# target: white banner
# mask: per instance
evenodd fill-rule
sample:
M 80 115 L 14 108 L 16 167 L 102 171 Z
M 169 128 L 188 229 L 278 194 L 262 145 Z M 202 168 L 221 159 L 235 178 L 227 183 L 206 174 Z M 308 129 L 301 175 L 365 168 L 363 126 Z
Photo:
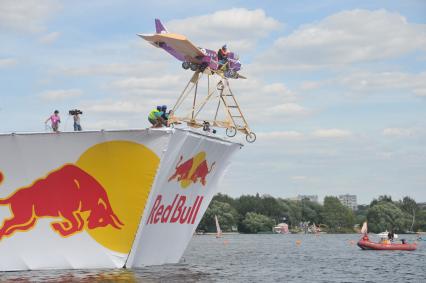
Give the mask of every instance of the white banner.
M 197 226 L 217 189 L 218 182 L 227 166 L 230 159 L 236 150 L 240 148 L 240 145 L 222 140 L 211 138 L 185 131 L 177 131 L 172 138 L 167 151 L 161 162 L 160 169 L 155 181 L 148 205 L 145 210 L 138 233 L 126 266 L 131 267 L 138 267 L 146 265 L 153 265 L 178 262 L 185 250 Z
M 176 262 L 180 259 L 211 199 L 230 157 L 240 145 L 182 130 L 158 129 L 142 130 L 32 134 L 0 135 L 0 271 L 13 270 L 128 267 Z

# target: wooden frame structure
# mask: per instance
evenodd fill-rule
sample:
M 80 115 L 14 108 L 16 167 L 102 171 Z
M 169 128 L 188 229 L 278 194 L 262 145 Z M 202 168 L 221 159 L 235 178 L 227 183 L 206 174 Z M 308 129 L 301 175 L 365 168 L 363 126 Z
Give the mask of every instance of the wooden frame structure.
M 222 128 L 226 128 L 226 136 L 233 137 L 238 132 L 245 134 L 247 142 L 251 143 L 256 140 L 256 134 L 252 132 L 230 87 L 228 79 L 207 69 L 203 72 L 199 71 L 195 72 L 189 81 L 176 102 L 172 110 L 172 114 L 168 123 L 172 125 L 184 122 L 190 127 L 208 129 L 209 126 Z M 200 119 L 198 116 L 208 102 L 214 100 L 218 101 L 213 119 Z M 192 103 L 192 107 L 187 115 L 183 116 L 177 116 L 176 114 L 185 100 L 187 100 L 191 93 L 193 96 Z M 200 80 L 203 75 L 207 75 L 207 94 L 204 98 L 199 97 L 199 84 Z M 221 78 L 217 84 L 211 89 L 211 76 L 219 75 Z M 220 108 L 225 111 L 225 119 L 221 120 L 218 116 Z

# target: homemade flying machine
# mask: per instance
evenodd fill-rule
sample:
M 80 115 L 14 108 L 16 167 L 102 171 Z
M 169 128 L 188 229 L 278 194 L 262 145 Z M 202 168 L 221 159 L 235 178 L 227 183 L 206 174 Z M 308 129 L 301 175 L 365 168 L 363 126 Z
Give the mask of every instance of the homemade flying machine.
M 246 78 L 238 73 L 241 68 L 241 64 L 238 57 L 232 52 L 228 52 L 228 58 L 227 63 L 221 66 L 218 61 L 218 56 L 216 51 L 197 47 L 184 36 L 179 34 L 169 33 L 159 19 L 155 19 L 156 33 L 154 34 L 139 34 L 137 35 L 146 40 L 156 47 L 164 50 L 180 61 L 182 62 L 182 67 L 187 70 L 197 71 L 198 70 L 202 72 L 208 69 L 212 72 L 216 73 L 223 77 L 236 79 L 240 78 L 244 79 Z
M 155 19 L 156 33 L 148 35 L 138 34 L 141 37 L 156 47 L 164 50 L 182 62 L 183 69 L 190 69 L 195 72 L 179 97 L 172 110 L 172 114 L 169 118 L 169 124 L 172 126 L 184 122 L 190 127 L 201 128 L 205 131 L 209 132 L 211 127 L 215 127 L 226 128 L 226 135 L 230 137 L 235 136 L 238 131 L 246 135 L 246 140 L 251 143 L 256 140 L 256 135 L 251 131 L 245 118 L 230 87 L 228 78 L 239 79 L 246 79 L 237 72 L 241 69 L 241 64 L 233 53 L 229 52 L 226 64 L 219 66 L 217 54 L 215 51 L 202 48 L 198 48 L 194 45 L 183 35 L 169 33 L 160 20 Z M 206 105 L 216 99 L 215 110 L 208 112 L 215 118 L 209 119 L 204 119 L 199 115 L 201 111 L 207 112 Z M 199 84 L 204 74 L 207 78 L 207 93 L 203 98 L 198 95 L 201 88 Z M 178 116 L 177 113 L 181 113 L 182 105 L 191 93 L 193 96 L 189 110 L 183 114 Z

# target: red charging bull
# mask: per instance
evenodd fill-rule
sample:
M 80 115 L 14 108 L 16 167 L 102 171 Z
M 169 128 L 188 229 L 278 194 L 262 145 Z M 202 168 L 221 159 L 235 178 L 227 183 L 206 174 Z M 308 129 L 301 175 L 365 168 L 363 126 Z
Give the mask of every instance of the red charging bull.
M 193 157 L 189 159 L 182 163 L 183 156 L 181 156 L 175 168 L 174 174 L 170 176 L 168 180 L 169 182 L 175 179 L 179 182 L 182 188 L 187 188 L 190 184 L 194 184 L 200 182 L 204 187 L 206 184 L 206 179 L 207 175 L 211 173 L 215 165 L 214 161 L 209 168 L 206 158 L 206 154 L 203 150 Z
M 38 219 L 43 217 L 58 218 L 58 222 L 51 222 L 52 229 L 60 235 L 66 237 L 82 231 L 86 226 L 89 230 L 110 225 L 118 230 L 124 225 L 114 213 L 105 190 L 102 186 L 96 179 L 80 168 L 72 164 L 67 164 L 50 173 L 44 178 L 37 179 L 34 183 L 29 186 L 18 189 L 11 195 L 4 199 L 0 199 L 0 205 L 8 205 L 12 214 L 12 216 L 4 221 L 0 229 L 0 240 L 6 236 L 11 236 L 14 232 L 21 231 L 27 231 L 35 225 Z

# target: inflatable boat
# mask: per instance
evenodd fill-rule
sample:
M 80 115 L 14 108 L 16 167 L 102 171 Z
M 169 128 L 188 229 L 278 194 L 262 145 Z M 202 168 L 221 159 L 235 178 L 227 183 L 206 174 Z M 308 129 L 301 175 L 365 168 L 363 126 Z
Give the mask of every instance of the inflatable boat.
M 417 246 L 416 243 L 407 243 L 403 240 L 402 243 L 391 243 L 393 242 L 385 243 L 379 243 L 373 242 L 368 239 L 368 237 L 364 237 L 360 240 L 359 240 L 357 244 L 361 249 L 366 250 L 405 250 L 409 251 L 416 250 Z

